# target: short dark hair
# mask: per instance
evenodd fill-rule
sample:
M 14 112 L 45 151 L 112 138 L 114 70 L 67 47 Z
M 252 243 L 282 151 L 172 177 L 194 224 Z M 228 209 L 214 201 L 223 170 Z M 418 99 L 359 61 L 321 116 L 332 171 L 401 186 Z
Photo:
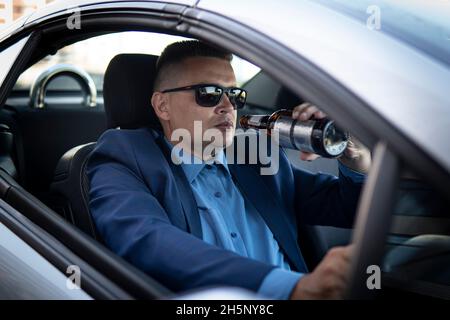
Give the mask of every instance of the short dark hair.
M 231 62 L 233 57 L 231 53 L 222 50 L 216 47 L 201 41 L 195 40 L 185 40 L 169 44 L 163 51 L 157 61 L 156 68 L 156 75 L 154 84 L 154 88 L 158 88 L 162 82 L 163 72 L 167 66 L 179 63 L 188 58 L 195 57 L 212 57 L 226 60 Z

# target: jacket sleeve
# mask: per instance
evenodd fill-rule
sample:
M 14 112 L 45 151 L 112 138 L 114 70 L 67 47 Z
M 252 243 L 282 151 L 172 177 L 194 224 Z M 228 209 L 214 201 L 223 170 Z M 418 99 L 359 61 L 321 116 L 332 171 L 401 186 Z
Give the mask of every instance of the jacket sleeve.
M 320 173 L 315 174 L 296 168 L 292 166 L 295 186 L 295 198 L 294 208 L 300 223 L 315 225 L 323 225 L 347 228 L 352 228 L 356 212 L 359 198 L 364 179 L 362 174 L 349 174 L 350 170 L 339 163 L 339 177 L 331 175 Z
M 88 162 L 87 173 L 90 183 L 90 208 L 97 230 L 110 249 L 174 291 L 179 291 L 208 286 L 235 286 L 257 291 L 265 277 L 274 267 L 251 259 L 245 258 L 207 243 L 172 225 L 163 207 L 145 183 L 139 170 L 131 141 L 117 130 L 105 132 L 99 141 Z

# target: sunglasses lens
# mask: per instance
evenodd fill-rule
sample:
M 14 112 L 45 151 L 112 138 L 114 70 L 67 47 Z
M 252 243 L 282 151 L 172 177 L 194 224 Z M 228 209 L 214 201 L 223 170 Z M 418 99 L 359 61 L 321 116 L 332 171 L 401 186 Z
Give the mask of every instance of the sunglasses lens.
M 222 97 L 223 91 L 222 87 L 211 85 L 207 85 L 196 88 L 196 101 L 200 106 L 207 107 L 213 107 L 219 104 Z M 244 107 L 246 100 L 246 96 L 247 94 L 245 90 L 238 88 L 227 89 L 227 94 L 228 98 L 235 108 L 239 109 Z
M 246 100 L 246 91 L 238 88 L 233 88 L 235 89 L 231 89 L 228 95 L 228 99 L 229 98 L 231 103 L 237 108 L 240 109 L 244 107 Z
M 205 86 L 197 88 L 196 93 L 197 103 L 201 106 L 208 107 L 212 107 L 218 104 L 220 101 L 223 91 L 221 88 L 213 86 Z

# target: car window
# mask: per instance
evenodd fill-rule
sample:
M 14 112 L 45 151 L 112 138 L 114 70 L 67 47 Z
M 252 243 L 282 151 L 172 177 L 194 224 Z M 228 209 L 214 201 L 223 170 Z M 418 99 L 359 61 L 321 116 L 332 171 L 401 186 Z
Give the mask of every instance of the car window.
M 403 176 L 398 186 L 392 219 L 390 233 L 387 241 L 385 254 L 382 269 L 386 274 L 388 279 L 394 279 L 399 286 L 421 294 L 437 295 L 442 286 L 450 286 L 450 204 L 448 200 L 426 182 L 407 172 Z
M 60 49 L 53 55 L 49 55 L 25 71 L 19 78 L 13 90 L 29 90 L 35 80 L 42 72 L 55 65 L 63 63 L 71 64 L 83 69 L 92 77 L 97 88 L 100 92 L 103 87 L 103 78 L 107 67 L 112 58 L 118 54 L 125 53 L 138 53 L 145 54 L 160 55 L 162 51 L 168 44 L 182 40 L 187 40 L 187 38 L 170 35 L 142 32 L 121 32 L 94 37 L 83 41 L 78 42 Z M 242 84 L 259 72 L 259 68 L 234 55 L 232 63 L 233 68 L 236 74 L 238 85 Z M 49 86 L 49 90 L 80 90 L 77 82 L 67 77 L 61 76 L 53 81 Z
M 0 87 L 3 82 L 11 68 L 15 60 L 26 43 L 29 37 L 25 37 L 27 38 L 22 39 L 15 44 L 7 48 L 0 52 L 0 58 L 2 62 L 1 66 L 0 67 Z

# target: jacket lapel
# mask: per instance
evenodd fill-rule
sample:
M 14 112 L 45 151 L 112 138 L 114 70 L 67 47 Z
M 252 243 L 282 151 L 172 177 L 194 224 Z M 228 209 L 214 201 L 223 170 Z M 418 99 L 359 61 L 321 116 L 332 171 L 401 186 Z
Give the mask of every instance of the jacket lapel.
M 202 230 L 198 208 L 192 189 L 188 180 L 181 166 L 173 163 L 171 159 L 170 151 L 163 140 L 164 136 L 160 134 L 154 138 L 157 144 L 163 153 L 172 170 L 177 187 L 178 191 L 178 198 L 180 199 L 186 219 L 190 233 L 201 239 L 203 238 Z M 176 195 L 174 198 L 176 199 Z
M 286 215 L 276 213 L 285 208 L 273 196 L 256 170 L 248 166 L 236 165 L 229 165 L 230 171 L 243 195 L 251 202 L 261 215 L 268 226 L 284 252 L 299 272 L 307 272 L 307 268 L 297 244 L 296 235 L 294 230 L 287 219 Z

